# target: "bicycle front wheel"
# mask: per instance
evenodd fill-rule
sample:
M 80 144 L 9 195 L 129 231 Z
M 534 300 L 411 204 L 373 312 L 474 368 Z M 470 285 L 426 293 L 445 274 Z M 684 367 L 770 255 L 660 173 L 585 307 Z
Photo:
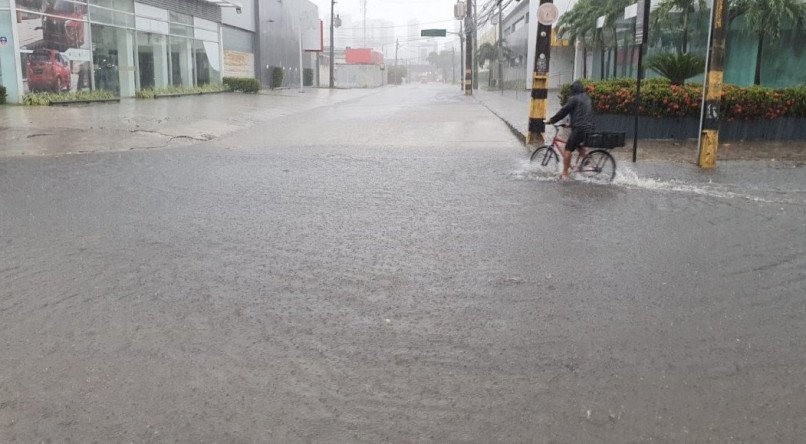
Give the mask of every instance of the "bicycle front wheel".
M 543 173 L 557 173 L 559 170 L 559 158 L 556 152 L 550 147 L 546 146 L 542 146 L 532 153 L 530 161 L 534 168 Z
M 614 180 L 616 173 L 616 163 L 614 158 L 607 151 L 601 150 L 594 150 L 587 154 L 580 163 L 579 172 L 583 177 L 591 181 L 602 183 L 608 183 Z

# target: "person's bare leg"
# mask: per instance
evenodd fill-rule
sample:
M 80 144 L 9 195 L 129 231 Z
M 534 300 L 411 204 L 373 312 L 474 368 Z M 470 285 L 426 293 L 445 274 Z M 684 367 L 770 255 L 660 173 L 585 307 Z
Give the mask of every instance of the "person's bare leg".
M 562 150 L 563 164 L 563 169 L 561 177 L 565 179 L 569 177 L 569 172 L 572 154 L 572 152 L 566 149 Z
M 576 165 L 575 171 L 577 171 L 582 167 L 581 162 L 582 164 L 582 161 L 588 153 L 586 149 L 580 146 L 577 150 L 578 155 Z

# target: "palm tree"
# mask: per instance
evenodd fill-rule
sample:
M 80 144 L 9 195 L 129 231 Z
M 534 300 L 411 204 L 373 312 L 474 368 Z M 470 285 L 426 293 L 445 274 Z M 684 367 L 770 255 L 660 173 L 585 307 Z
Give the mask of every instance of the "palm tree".
M 589 44 L 596 46 L 596 38 L 597 34 L 596 19 L 598 16 L 597 5 L 591 0 L 581 0 L 569 12 L 562 16 L 558 25 L 558 34 L 560 38 L 567 39 L 575 47 L 577 42 L 581 43 L 583 51 L 583 77 L 587 79 L 587 56 Z
M 613 38 L 614 55 L 613 74 L 614 78 L 618 76 L 617 70 L 618 66 L 618 50 L 617 21 L 623 17 L 624 13 L 624 8 L 633 3 L 633 0 L 607 0 L 604 10 L 604 14 L 606 18 L 606 24 L 610 25 L 612 30 Z
M 673 11 L 680 11 L 682 14 L 682 23 L 680 26 L 682 33 L 682 39 L 678 50 L 678 54 L 684 54 L 688 52 L 690 29 L 690 22 L 691 16 L 699 11 L 707 10 L 708 6 L 705 0 L 661 0 L 654 12 L 653 11 L 655 25 L 659 25 L 661 21 L 668 21 Z M 670 24 L 676 29 L 675 24 Z
M 803 32 L 806 24 L 806 3 L 802 0 L 731 0 L 731 21 L 736 18 L 745 17 L 748 31 L 756 35 L 758 39 L 754 85 L 761 85 L 761 74 L 764 40 L 775 41 L 779 39 L 781 27 L 787 24 L 793 24 L 796 32 Z

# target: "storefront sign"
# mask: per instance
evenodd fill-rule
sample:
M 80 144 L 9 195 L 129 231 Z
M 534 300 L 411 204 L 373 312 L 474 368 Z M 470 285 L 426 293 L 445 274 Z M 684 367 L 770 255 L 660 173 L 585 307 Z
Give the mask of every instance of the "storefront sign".
M 254 55 L 250 53 L 236 51 L 226 50 L 224 52 L 224 77 L 252 78 L 255 77 L 254 70 Z

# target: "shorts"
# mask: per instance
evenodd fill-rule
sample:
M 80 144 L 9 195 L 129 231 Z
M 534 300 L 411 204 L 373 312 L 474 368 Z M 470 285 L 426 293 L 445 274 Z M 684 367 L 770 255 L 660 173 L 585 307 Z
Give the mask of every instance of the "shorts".
M 590 131 L 586 129 L 580 128 L 574 128 L 571 133 L 568 139 L 565 149 L 571 152 L 575 151 L 578 148 L 583 144 L 585 140 L 587 135 Z

